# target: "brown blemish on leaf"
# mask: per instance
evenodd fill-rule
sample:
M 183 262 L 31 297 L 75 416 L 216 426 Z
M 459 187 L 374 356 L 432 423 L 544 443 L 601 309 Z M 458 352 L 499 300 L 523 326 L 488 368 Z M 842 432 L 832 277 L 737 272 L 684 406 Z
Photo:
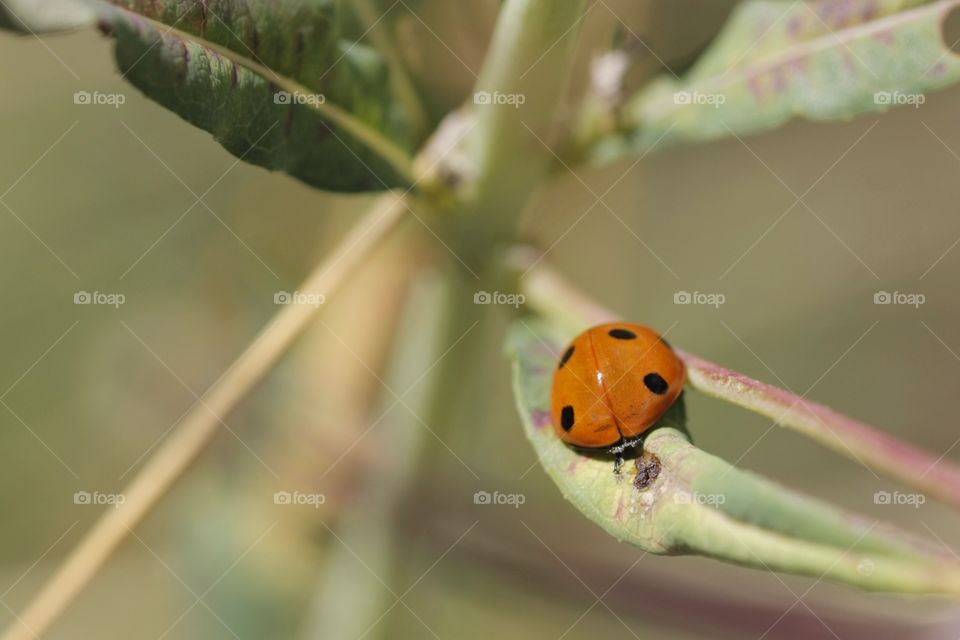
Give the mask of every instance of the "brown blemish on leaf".
M 255 57 L 259 53 L 260 45 L 260 34 L 258 30 L 255 25 L 251 24 L 250 43 L 250 48 Z
M 295 64 L 298 76 L 302 73 L 304 58 L 305 56 L 306 46 L 304 38 L 304 34 L 302 30 L 298 30 L 295 34 L 294 55 Z
M 656 480 L 660 473 L 661 469 L 661 462 L 657 456 L 649 452 L 645 451 L 642 456 L 635 460 L 636 474 L 633 482 L 635 487 L 639 490 L 647 488 Z
M 208 9 L 206 0 L 202 0 L 198 3 L 198 7 L 200 14 L 200 20 L 199 29 L 201 37 L 205 37 L 207 28 L 208 15 L 209 11 Z
M 179 49 L 182 63 L 176 66 L 178 81 L 181 84 L 186 83 L 189 74 L 190 58 L 190 53 L 189 48 L 186 42 L 179 41 L 175 41 L 174 46 Z M 159 35 L 159 42 L 162 44 L 166 44 L 162 35 Z M 208 65 L 211 63 L 210 56 L 208 56 Z
M 314 140 L 318 143 L 322 142 L 331 136 L 332 130 L 329 125 L 325 122 L 320 122 L 314 130 Z

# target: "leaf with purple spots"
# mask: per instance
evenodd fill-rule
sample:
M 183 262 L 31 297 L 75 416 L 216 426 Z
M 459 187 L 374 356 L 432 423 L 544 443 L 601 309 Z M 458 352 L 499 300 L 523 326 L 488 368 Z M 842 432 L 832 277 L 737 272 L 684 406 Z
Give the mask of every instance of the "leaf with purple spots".
M 817 121 L 844 120 L 863 113 L 880 112 L 896 106 L 918 106 L 924 103 L 926 93 L 949 86 L 960 80 L 960 60 L 943 40 L 942 26 L 948 15 L 960 6 L 960 0 L 926 3 L 915 0 L 820 0 L 816 2 L 785 2 L 754 0 L 741 4 L 710 47 L 684 77 L 666 75 L 650 83 L 626 104 L 624 115 L 631 147 L 642 149 L 683 141 L 702 141 L 734 135 L 743 135 L 775 128 L 796 117 Z

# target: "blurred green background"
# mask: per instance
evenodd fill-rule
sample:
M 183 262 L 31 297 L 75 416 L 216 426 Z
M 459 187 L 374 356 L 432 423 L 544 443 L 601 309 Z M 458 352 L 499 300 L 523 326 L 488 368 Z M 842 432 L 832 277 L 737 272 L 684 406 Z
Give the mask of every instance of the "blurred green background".
M 570 507 L 538 467 L 515 414 L 499 344 L 483 352 L 495 372 L 457 424 L 430 425 L 445 445 L 396 405 L 358 443 L 357 439 L 394 399 L 380 384 L 391 351 L 375 327 L 400 309 L 405 290 L 398 266 L 418 262 L 391 242 L 324 311 L 317 327 L 232 417 L 223 433 L 49 633 L 49 638 L 327 638 L 336 624 L 373 638 L 597 638 L 958 638 L 958 610 L 936 601 L 861 593 L 812 580 L 745 570 L 701 558 L 657 558 L 616 542 Z M 8 624 L 107 506 L 74 504 L 75 491 L 118 493 L 156 445 L 272 317 L 276 291 L 291 291 L 371 200 L 327 194 L 237 161 L 204 134 L 139 95 L 115 73 L 107 41 L 92 32 L 52 38 L 0 37 L 4 152 L 0 158 L 0 243 L 4 255 L 0 382 L 2 543 L 0 549 L 0 623 Z M 960 373 L 958 174 L 960 89 L 928 96 L 925 105 L 823 126 L 799 122 L 767 135 L 674 150 L 578 174 L 597 194 L 616 184 L 600 206 L 580 181 L 562 168 L 524 213 L 524 229 L 572 281 L 627 318 L 667 331 L 676 346 L 835 408 L 954 460 L 960 460 L 955 404 Z M 930 501 L 918 508 L 874 504 L 874 492 L 901 488 L 767 420 L 688 392 L 689 429 L 699 447 L 854 511 L 901 525 L 942 545 L 960 545 L 953 513 Z M 459 7 L 426 0 L 403 28 L 436 112 L 464 101 L 480 65 L 497 3 L 483 1 Z M 659 33 L 641 28 L 649 6 L 595 5 L 585 22 L 580 74 L 592 54 L 603 50 L 614 9 L 665 60 L 686 60 L 718 30 L 731 3 L 682 2 L 658 12 Z M 420 439 L 425 447 L 414 482 L 399 506 L 382 506 L 397 455 Z M 123 293 L 120 308 L 74 305 L 76 291 Z M 921 307 L 874 305 L 876 291 L 923 293 Z M 76 90 L 124 94 L 121 107 L 73 104 Z M 474 504 L 476 491 L 524 494 L 521 508 Z M 720 308 L 672 303 L 676 291 L 722 293 Z M 322 493 L 321 507 L 275 504 L 275 491 Z

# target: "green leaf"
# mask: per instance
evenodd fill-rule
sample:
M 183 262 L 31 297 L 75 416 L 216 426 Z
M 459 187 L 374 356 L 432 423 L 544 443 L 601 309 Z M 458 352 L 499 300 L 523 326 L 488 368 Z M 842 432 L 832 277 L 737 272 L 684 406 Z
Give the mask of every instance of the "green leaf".
M 882 430 L 806 398 L 731 370 L 677 348 L 676 353 L 686 366 L 688 386 L 697 391 L 770 418 L 774 423 L 793 430 L 874 471 L 883 473 L 904 484 L 960 509 L 960 465 L 943 456 L 927 451 Z M 542 252 L 527 249 L 513 253 L 513 266 L 525 274 L 522 281 L 528 307 L 570 332 L 581 332 L 586 326 L 621 320 L 621 316 L 599 305 L 577 290 L 541 261 Z
M 960 61 L 943 42 L 941 28 L 948 13 L 960 5 L 960 0 L 943 0 L 929 4 L 911 0 L 823 0 L 808 3 L 753 0 L 740 5 L 713 44 L 684 77 L 661 76 L 629 101 L 623 113 L 631 149 L 642 149 L 683 141 L 703 141 L 731 135 L 744 135 L 777 127 L 797 116 L 817 121 L 847 119 L 861 113 L 884 111 L 894 106 L 922 104 L 925 93 L 948 86 L 960 79 Z M 622 147 L 611 150 L 607 141 L 601 153 L 620 153 Z
M 334 0 L 268 2 L 219 0 L 205 2 L 117 0 L 117 7 L 101 2 L 78 4 L 75 0 L 43 3 L 45 11 L 23 1 L 3 12 L 6 26 L 29 30 L 83 26 L 93 20 L 116 40 L 116 59 L 123 76 L 151 98 L 211 134 L 232 154 L 269 169 L 283 171 L 315 187 L 341 191 L 377 190 L 410 185 L 409 160 L 402 147 L 409 147 L 403 114 L 393 105 L 387 67 L 375 51 L 340 39 Z M 59 21 L 51 18 L 58 6 L 62 10 Z M 92 12 L 77 11 L 77 6 L 88 6 Z
M 688 383 L 700 392 L 751 410 L 817 441 L 843 455 L 960 509 L 960 467 L 942 455 L 934 454 L 818 403 L 728 369 L 688 353 L 677 351 L 687 368 Z
M 564 445 L 554 434 L 549 411 L 551 382 L 557 359 L 565 342 L 556 330 L 537 320 L 520 320 L 511 328 L 507 350 L 513 364 L 514 391 L 526 436 L 532 444 L 544 469 L 575 508 L 615 537 L 656 554 L 699 554 L 754 568 L 822 577 L 864 589 L 916 593 L 937 593 L 960 597 L 960 563 L 948 556 L 934 555 L 923 541 L 787 489 L 758 476 L 740 470 L 692 445 L 686 433 L 682 400 L 675 405 L 646 440 L 643 456 L 615 476 L 611 460 L 583 455 Z

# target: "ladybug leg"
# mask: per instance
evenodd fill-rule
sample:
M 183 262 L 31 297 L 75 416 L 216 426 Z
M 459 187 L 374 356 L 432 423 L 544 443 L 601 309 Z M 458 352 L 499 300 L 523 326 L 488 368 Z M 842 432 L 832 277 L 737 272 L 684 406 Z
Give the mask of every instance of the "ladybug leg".
M 615 456 L 613 473 L 618 476 L 621 472 L 622 467 L 624 463 L 624 458 L 622 453 L 617 453 Z
M 615 456 L 614 461 L 614 474 L 619 475 L 625 460 L 624 451 L 638 447 L 642 448 L 645 439 L 647 434 L 645 433 L 639 436 L 621 441 L 620 443 L 611 447 L 607 452 Z

